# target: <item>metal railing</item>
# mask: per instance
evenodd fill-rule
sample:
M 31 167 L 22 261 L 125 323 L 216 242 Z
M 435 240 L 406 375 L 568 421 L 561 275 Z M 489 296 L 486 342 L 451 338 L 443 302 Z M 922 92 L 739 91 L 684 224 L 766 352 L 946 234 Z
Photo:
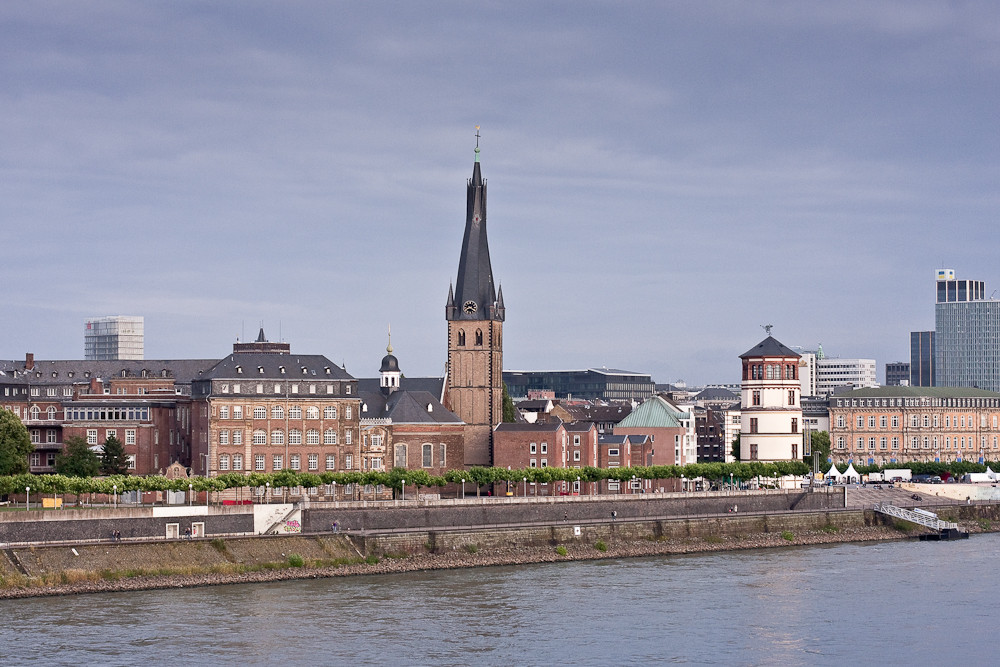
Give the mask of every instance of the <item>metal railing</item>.
M 935 514 L 925 511 L 921 512 L 913 511 L 902 508 L 886 503 L 877 503 L 874 507 L 875 511 L 927 527 L 933 530 L 940 531 L 958 528 L 958 524 L 941 520 Z

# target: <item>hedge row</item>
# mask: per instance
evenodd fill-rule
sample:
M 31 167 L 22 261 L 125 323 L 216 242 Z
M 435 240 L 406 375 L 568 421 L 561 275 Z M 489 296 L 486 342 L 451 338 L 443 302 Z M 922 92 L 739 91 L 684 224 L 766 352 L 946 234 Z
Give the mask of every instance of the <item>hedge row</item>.
M 172 479 L 157 475 L 145 476 L 70 477 L 61 475 L 34 475 L 26 474 L 0 477 L 0 494 L 19 493 L 29 486 L 33 493 L 72 494 L 96 493 L 107 494 L 134 491 L 187 491 L 190 485 L 195 491 L 220 491 L 231 488 L 252 487 L 316 487 L 329 484 L 345 485 L 349 484 L 380 485 L 401 490 L 403 483 L 412 487 L 439 487 L 462 482 L 483 485 L 505 481 L 546 483 L 560 481 L 576 481 L 593 482 L 605 480 L 657 479 L 703 478 L 711 480 L 748 480 L 753 478 L 808 474 L 809 467 L 801 462 L 784 462 L 772 463 L 748 462 L 744 463 L 711 463 L 680 466 L 643 466 L 600 469 L 591 466 L 577 469 L 555 467 L 514 469 L 495 467 L 475 467 L 465 470 L 451 470 L 441 476 L 432 476 L 422 470 L 393 469 L 388 471 L 306 473 L 291 471 L 268 473 L 227 473 L 214 477 L 199 477 Z

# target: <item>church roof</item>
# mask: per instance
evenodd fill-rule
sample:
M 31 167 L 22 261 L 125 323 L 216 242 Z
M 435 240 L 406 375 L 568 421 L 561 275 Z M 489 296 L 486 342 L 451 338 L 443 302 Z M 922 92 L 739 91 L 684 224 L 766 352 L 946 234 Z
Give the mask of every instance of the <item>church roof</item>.
M 681 427 L 679 419 L 687 414 L 675 410 L 665 399 L 655 395 L 638 406 L 626 417 L 618 423 L 618 427 L 629 428 L 650 428 Z
M 434 423 L 446 423 L 461 424 L 463 420 L 443 406 L 432 393 L 424 391 L 410 391 L 401 389 L 392 392 L 387 396 L 378 391 L 359 391 L 363 405 L 362 419 L 388 418 L 395 424 Z
M 740 356 L 741 359 L 745 358 L 768 357 L 792 357 L 799 358 L 801 355 L 795 352 L 769 335 L 754 347 L 749 350 Z
M 488 245 L 486 218 L 486 183 L 482 177 L 479 159 L 479 149 L 477 144 L 473 174 L 467 185 L 467 216 L 457 278 L 453 293 L 450 287 L 447 307 L 447 320 L 504 320 L 502 303 L 498 303 L 497 291 L 494 284 Z

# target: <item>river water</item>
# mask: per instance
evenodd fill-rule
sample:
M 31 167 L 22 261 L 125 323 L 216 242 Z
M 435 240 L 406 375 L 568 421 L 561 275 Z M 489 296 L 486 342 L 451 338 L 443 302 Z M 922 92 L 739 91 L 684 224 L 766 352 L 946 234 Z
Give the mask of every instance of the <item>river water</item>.
M 611 665 L 669 663 L 717 665 L 997 664 L 995 606 L 1000 533 L 957 542 L 902 542 L 799 547 L 768 550 L 458 570 L 227 586 L 0 601 L 0 647 L 4 664 L 136 665 L 149 661 L 168 664 L 336 665 L 357 664 Z

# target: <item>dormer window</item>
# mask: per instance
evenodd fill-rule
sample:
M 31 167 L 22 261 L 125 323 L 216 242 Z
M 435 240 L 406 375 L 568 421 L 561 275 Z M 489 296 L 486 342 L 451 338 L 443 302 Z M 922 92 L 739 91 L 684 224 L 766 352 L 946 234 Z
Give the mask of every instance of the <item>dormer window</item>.
M 67 373 L 69 378 L 73 378 L 74 376 L 74 372 L 71 371 Z
M 56 378 L 58 375 L 58 373 L 56 372 L 52 372 L 51 374 L 52 378 Z
M 236 369 L 237 374 L 241 374 L 243 373 L 242 368 L 241 366 L 237 366 Z
M 284 366 L 280 366 L 279 369 L 280 374 L 285 374 L 286 372 L 286 370 Z
M 324 367 L 324 370 L 326 375 L 330 375 L 331 373 L 331 368 L 327 366 L 328 367 Z
M 258 372 L 259 374 L 263 374 L 264 373 L 264 369 L 262 366 L 258 366 Z

